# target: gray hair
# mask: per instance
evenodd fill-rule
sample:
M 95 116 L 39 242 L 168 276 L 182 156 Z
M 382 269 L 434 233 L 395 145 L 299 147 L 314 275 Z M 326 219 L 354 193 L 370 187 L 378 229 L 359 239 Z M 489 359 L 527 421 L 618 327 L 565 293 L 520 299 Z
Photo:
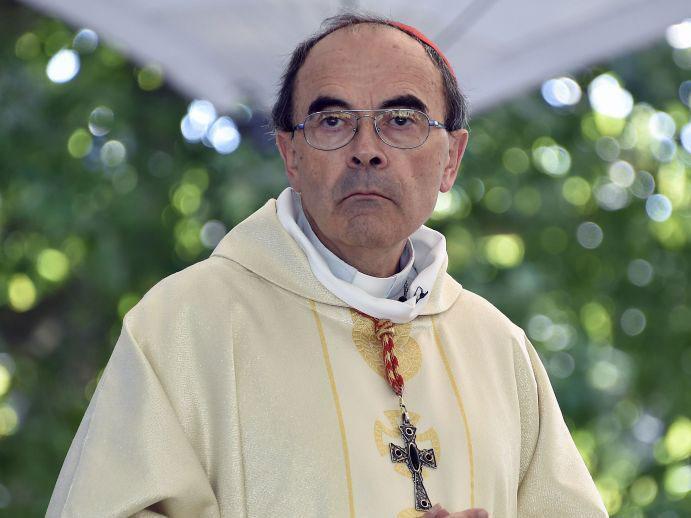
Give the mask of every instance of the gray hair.
M 277 99 L 272 109 L 271 118 L 272 130 L 293 131 L 293 106 L 294 88 L 298 72 L 304 63 L 312 47 L 322 39 L 333 32 L 343 28 L 365 23 L 389 26 L 397 29 L 419 42 L 423 47 L 441 74 L 446 105 L 445 124 L 446 128 L 451 131 L 467 127 L 469 118 L 468 111 L 468 102 L 465 96 L 461 92 L 456 79 L 444 60 L 434 48 L 418 38 L 393 25 L 394 21 L 388 18 L 375 15 L 352 12 L 347 12 L 325 19 L 319 31 L 299 44 L 294 50 L 281 78 Z

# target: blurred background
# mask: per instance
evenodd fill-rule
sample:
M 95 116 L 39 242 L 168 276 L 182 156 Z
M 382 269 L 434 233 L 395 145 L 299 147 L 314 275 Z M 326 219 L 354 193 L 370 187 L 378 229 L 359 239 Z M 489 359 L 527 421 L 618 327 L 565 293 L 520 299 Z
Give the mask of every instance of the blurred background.
M 425 22 L 445 17 L 430 10 L 420 20 L 397 16 L 440 39 L 471 99 L 470 144 L 455 189 L 441 196 L 429 224 L 447 235 L 450 273 L 467 288 L 489 299 L 529 333 L 547 368 L 569 427 L 612 516 L 680 518 L 691 515 L 691 302 L 689 253 L 691 249 L 691 18 L 674 17 L 658 27 L 634 24 L 630 32 L 648 35 L 638 41 L 583 42 L 599 51 L 552 60 L 495 52 L 484 61 L 453 39 L 454 32 L 472 35 L 467 26 L 434 26 Z M 160 279 L 207 257 L 226 232 L 288 184 L 265 122 L 280 68 L 293 44 L 317 28 L 322 11 L 291 31 L 281 46 L 267 51 L 271 84 L 257 76 L 264 89 L 251 88 L 251 64 L 225 70 L 206 91 L 197 70 L 175 68 L 175 54 L 149 51 L 145 40 L 120 40 L 115 26 L 87 26 L 65 11 L 59 19 L 16 2 L 0 2 L 0 516 L 43 516 L 62 462 L 119 333 L 123 315 Z M 237 44 L 244 54 L 269 46 L 246 43 L 251 26 L 224 34 L 226 46 Z M 475 2 L 468 2 L 457 20 L 482 19 Z M 541 52 L 550 45 L 534 38 L 530 45 Z M 226 81 L 236 70 L 244 89 Z M 463 65 L 464 51 L 476 78 Z M 537 69 L 524 71 L 533 60 Z

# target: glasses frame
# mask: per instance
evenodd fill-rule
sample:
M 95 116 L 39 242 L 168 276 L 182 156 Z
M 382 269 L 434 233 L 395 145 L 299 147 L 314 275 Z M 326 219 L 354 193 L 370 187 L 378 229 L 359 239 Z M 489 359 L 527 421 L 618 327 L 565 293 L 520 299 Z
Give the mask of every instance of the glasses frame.
M 366 117 L 372 118 L 375 131 L 380 140 L 389 146 L 398 149 L 414 149 L 420 147 L 428 140 L 431 128 L 446 129 L 446 126 L 442 123 L 429 117 L 426 113 L 419 110 L 408 108 L 389 108 L 387 109 L 357 109 L 349 110 L 345 109 L 339 110 L 329 110 L 310 113 L 302 122 L 294 126 L 292 130 L 292 139 L 297 130 L 301 130 L 306 142 L 313 148 L 324 151 L 331 151 L 339 149 L 346 146 L 352 141 L 359 129 L 359 120 Z M 397 111 L 406 110 L 420 114 L 428 120 L 428 129 L 427 134 L 422 142 L 416 146 L 408 147 L 404 147 L 393 145 L 384 138 L 380 131 L 378 124 L 377 118 L 386 113 Z M 314 115 L 329 114 L 334 114 L 337 113 L 348 113 L 352 114 L 365 113 L 369 113 L 369 115 L 356 115 L 355 118 L 356 123 L 351 136 L 345 143 L 335 148 L 324 149 L 316 146 L 309 140 L 305 131 L 305 126 L 308 119 Z

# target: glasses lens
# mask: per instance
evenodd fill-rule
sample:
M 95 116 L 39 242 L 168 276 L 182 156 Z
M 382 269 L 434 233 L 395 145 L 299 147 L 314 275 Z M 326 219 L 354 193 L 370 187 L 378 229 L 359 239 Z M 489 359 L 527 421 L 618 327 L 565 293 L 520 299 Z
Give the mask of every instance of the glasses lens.
M 405 109 L 389 110 L 379 115 L 376 120 L 379 133 L 382 139 L 389 145 L 400 148 L 413 148 L 422 144 L 426 139 L 430 130 L 428 117 L 423 113 L 415 110 Z
M 305 122 L 304 132 L 308 143 L 314 147 L 324 150 L 332 150 L 343 146 L 351 139 L 355 130 L 357 122 L 355 117 L 352 113 L 337 111 L 319 112 L 310 115 Z

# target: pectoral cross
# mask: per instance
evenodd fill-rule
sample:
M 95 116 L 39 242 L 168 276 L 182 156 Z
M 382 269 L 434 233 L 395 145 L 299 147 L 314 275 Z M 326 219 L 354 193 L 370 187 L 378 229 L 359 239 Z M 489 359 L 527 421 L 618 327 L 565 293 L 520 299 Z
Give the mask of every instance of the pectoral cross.
M 437 468 L 435 455 L 433 449 L 420 450 L 416 444 L 416 427 L 411 424 L 404 413 L 402 419 L 402 423 L 399 427 L 404 443 L 403 447 L 390 443 L 390 451 L 391 461 L 395 463 L 405 463 L 412 474 L 414 490 L 415 504 L 415 509 L 419 511 L 429 510 L 432 506 L 426 490 L 423 484 L 422 475 L 422 467 Z

